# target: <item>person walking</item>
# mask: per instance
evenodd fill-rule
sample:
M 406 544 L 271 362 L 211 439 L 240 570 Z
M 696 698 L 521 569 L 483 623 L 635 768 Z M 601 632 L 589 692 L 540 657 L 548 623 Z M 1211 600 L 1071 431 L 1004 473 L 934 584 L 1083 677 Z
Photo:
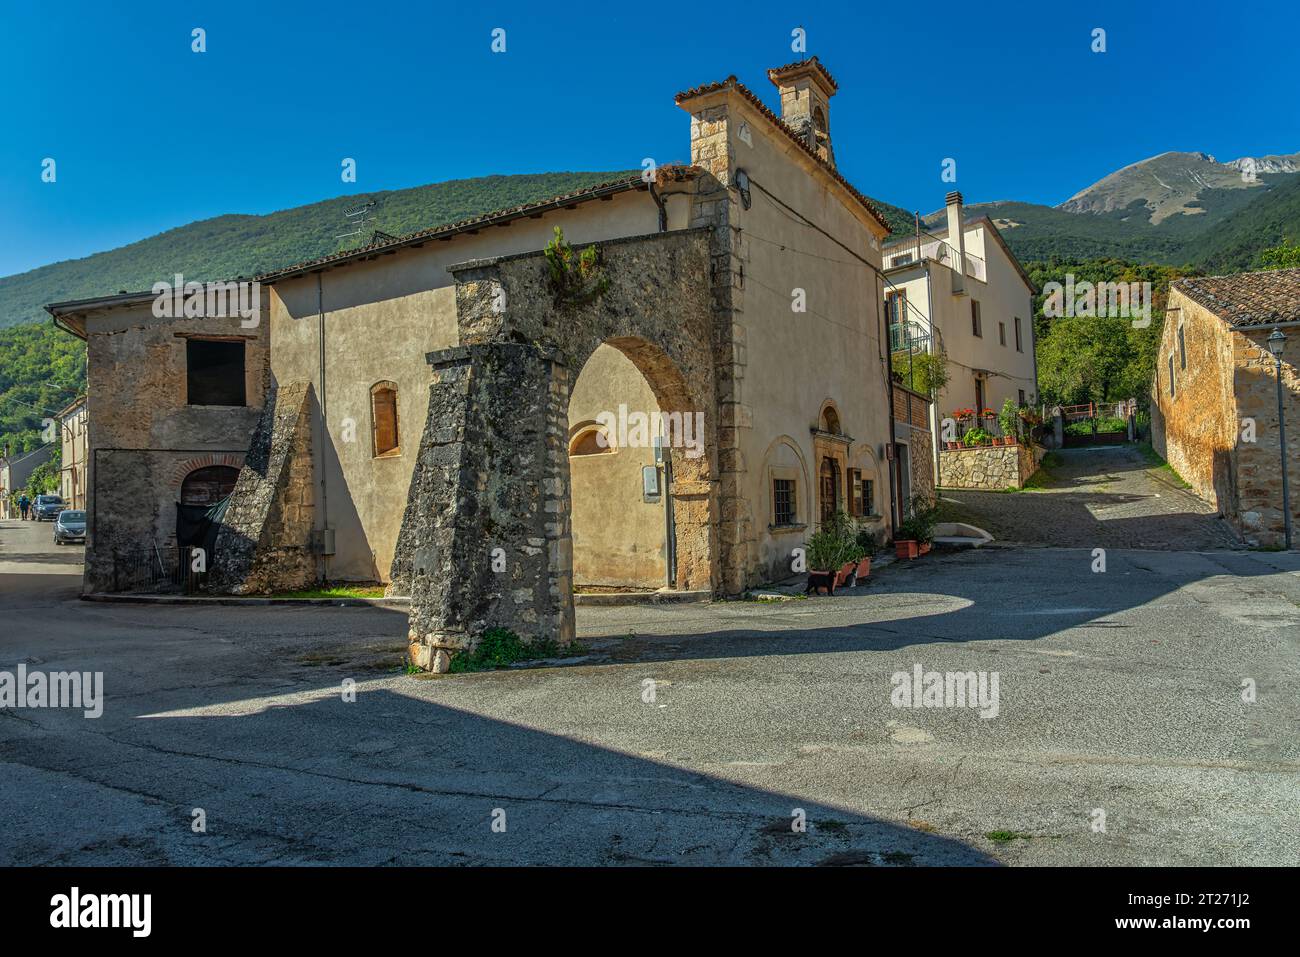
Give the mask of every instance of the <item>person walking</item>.
M 26 521 L 28 516 L 30 501 L 25 493 L 20 496 L 19 505 L 22 520 Z

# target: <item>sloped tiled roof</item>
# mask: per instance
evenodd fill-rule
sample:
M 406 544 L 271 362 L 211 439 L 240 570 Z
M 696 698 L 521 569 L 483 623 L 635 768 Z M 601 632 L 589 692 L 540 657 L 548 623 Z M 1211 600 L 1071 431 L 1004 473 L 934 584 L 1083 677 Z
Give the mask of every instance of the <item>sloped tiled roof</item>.
M 1300 321 L 1300 267 L 1219 276 L 1178 279 L 1170 287 L 1179 291 L 1235 327 Z
M 395 238 L 376 232 L 372 242 L 364 246 L 320 257 L 271 271 L 256 277 L 261 282 L 271 282 L 349 261 L 367 258 L 437 239 L 448 238 L 458 233 L 475 232 L 481 227 L 502 224 L 521 218 L 626 191 L 647 188 L 639 173 L 625 178 L 595 185 L 540 201 L 494 211 L 452 223 L 439 225 Z M 686 181 L 695 177 L 700 170 L 697 166 L 663 165 L 656 168 L 657 183 Z
M 796 144 L 847 190 L 880 225 L 889 231 L 889 224 L 872 202 L 810 147 L 801 135 L 790 127 L 768 107 L 733 74 L 724 80 L 695 87 L 677 94 L 674 100 L 680 105 L 689 100 L 715 92 L 730 89 L 738 93 L 776 128 Z

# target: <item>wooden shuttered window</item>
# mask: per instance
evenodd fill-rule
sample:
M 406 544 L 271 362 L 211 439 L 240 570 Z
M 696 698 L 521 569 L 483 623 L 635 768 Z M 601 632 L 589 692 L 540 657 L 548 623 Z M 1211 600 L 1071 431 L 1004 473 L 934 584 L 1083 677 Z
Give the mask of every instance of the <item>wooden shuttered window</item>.
M 397 387 L 391 383 L 380 383 L 372 387 L 372 427 L 374 443 L 374 456 L 400 453 L 397 410 Z

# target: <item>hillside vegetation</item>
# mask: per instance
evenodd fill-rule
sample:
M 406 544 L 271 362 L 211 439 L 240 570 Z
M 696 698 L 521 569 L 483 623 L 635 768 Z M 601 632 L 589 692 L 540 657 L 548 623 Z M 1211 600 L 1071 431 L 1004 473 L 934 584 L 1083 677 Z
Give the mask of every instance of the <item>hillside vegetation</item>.
M 76 260 L 60 262 L 0 280 L 0 328 L 48 318 L 41 307 L 46 303 L 146 289 L 178 272 L 195 281 L 253 275 L 364 244 L 373 230 L 400 235 L 551 197 L 634 174 L 630 171 L 617 172 L 567 172 L 487 177 L 457 180 L 400 190 L 351 195 L 262 215 L 230 214 L 185 225 L 129 245 Z M 372 200 L 376 202 L 365 236 L 339 240 L 338 235 L 349 231 L 344 210 Z

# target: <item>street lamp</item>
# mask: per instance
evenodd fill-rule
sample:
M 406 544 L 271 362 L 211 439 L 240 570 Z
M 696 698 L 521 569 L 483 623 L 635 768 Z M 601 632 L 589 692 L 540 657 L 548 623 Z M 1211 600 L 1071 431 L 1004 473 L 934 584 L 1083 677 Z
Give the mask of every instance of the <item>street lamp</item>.
M 1285 537 L 1285 546 L 1289 551 L 1292 546 L 1292 520 L 1289 496 L 1287 457 L 1284 412 L 1282 373 L 1282 354 L 1286 338 L 1279 328 L 1275 327 L 1267 339 L 1268 349 L 1275 359 L 1277 378 L 1277 391 L 1283 502 Z

